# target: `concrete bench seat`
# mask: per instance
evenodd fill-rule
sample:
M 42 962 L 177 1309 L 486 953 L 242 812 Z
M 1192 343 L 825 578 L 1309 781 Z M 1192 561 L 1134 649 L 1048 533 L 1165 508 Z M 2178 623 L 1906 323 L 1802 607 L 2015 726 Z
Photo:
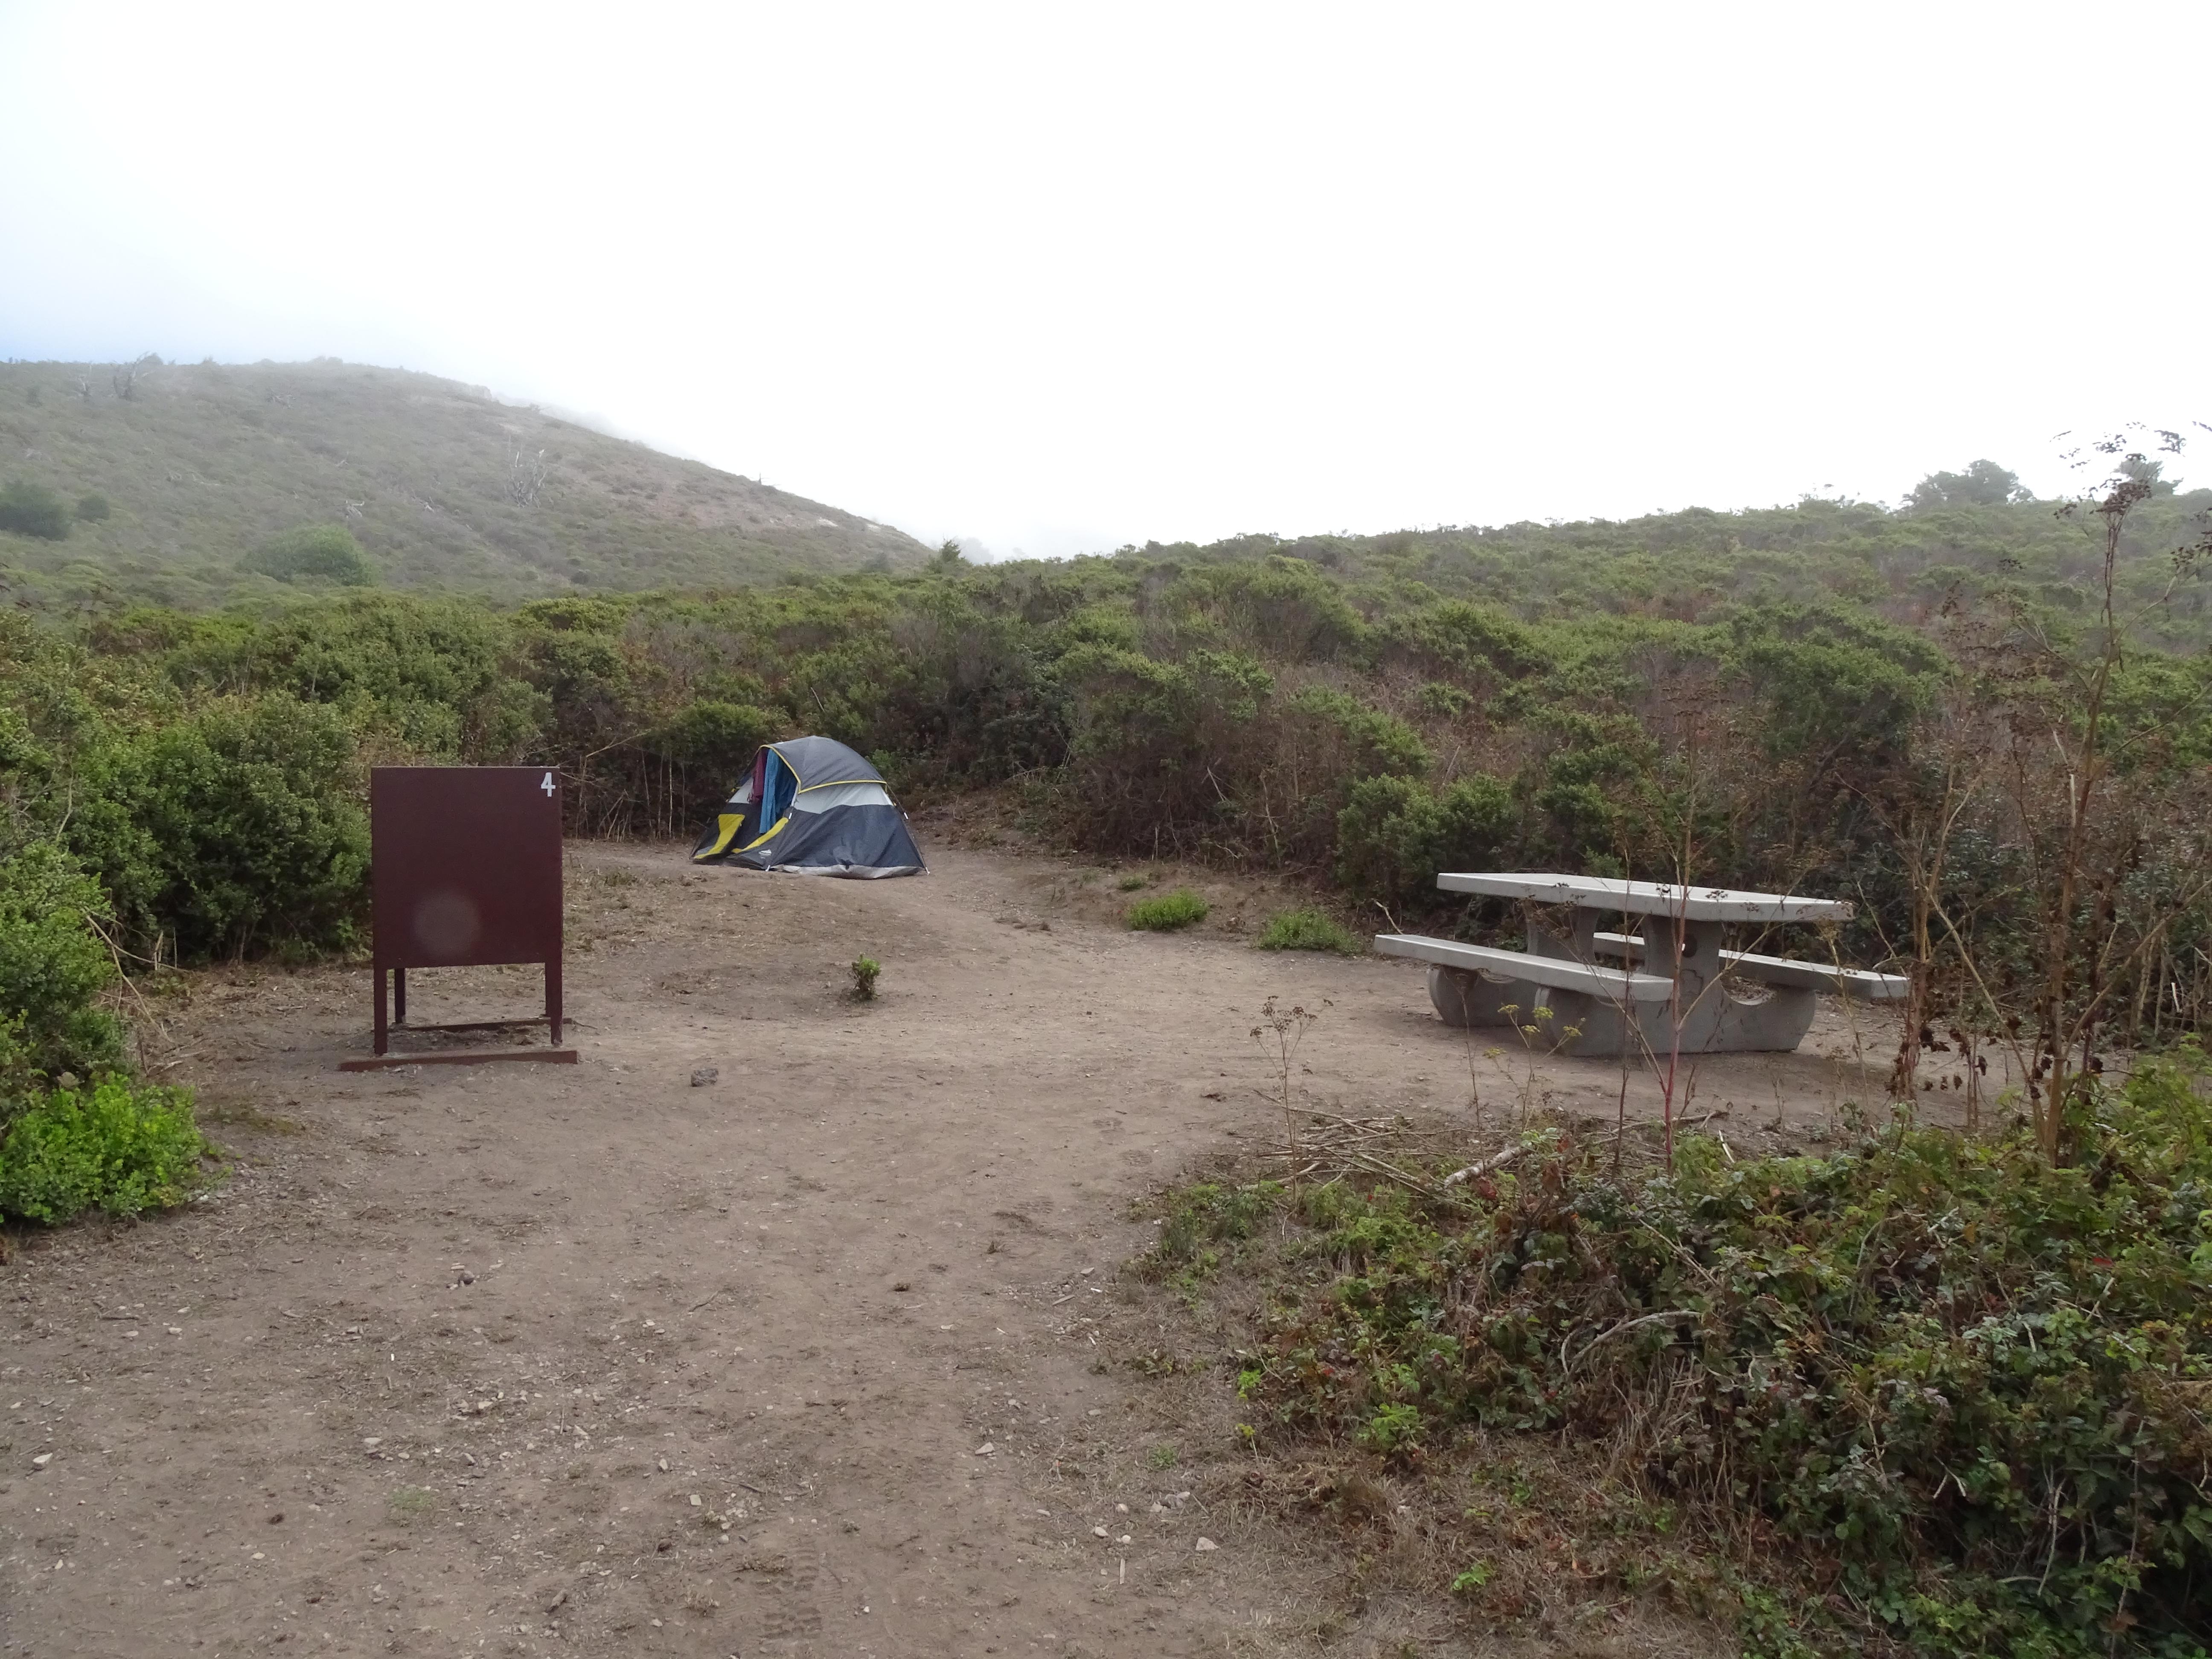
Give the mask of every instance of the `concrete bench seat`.
M 1378 953 L 1423 961 L 1435 966 L 1491 975 L 1498 978 L 1632 1004 L 1665 1003 L 1674 993 L 1671 980 L 1657 975 L 1505 949 L 1474 945 L 1423 936 L 1390 934 L 1375 936 L 1374 945 Z
M 1744 977 L 1771 986 L 1826 992 L 1866 1002 L 1903 1001 L 1910 986 L 1905 977 L 1722 949 L 1718 952 L 1722 963 Z M 1638 962 L 1644 955 L 1644 943 L 1635 936 L 1599 930 L 1593 936 L 1595 953 Z

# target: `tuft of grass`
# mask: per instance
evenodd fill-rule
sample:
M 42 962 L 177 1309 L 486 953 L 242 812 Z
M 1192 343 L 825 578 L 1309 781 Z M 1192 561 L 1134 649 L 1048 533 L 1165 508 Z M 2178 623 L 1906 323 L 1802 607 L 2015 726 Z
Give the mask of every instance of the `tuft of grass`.
M 877 994 L 877 984 L 881 970 L 880 963 L 864 955 L 857 959 L 849 967 L 853 981 L 852 996 L 857 1000 L 865 1002 L 873 1000 Z
M 1359 954 L 1364 948 L 1364 941 L 1319 908 L 1307 907 L 1280 913 L 1271 918 L 1255 943 L 1258 948 L 1273 951 L 1296 950 L 1330 951 L 1346 955 Z
M 1146 1461 L 1149 1467 L 1155 1471 L 1164 1471 L 1176 1467 L 1179 1460 L 1177 1447 L 1170 1443 L 1162 1443 L 1154 1446 L 1147 1454 Z
M 1203 897 L 1188 890 L 1178 890 L 1131 904 L 1124 915 L 1127 926 L 1133 930 L 1169 932 L 1184 929 L 1205 920 L 1211 908 Z
M 190 1091 L 177 1088 L 138 1086 L 112 1076 L 85 1090 L 58 1088 L 36 1101 L 9 1126 L 0 1146 L 0 1213 L 57 1226 L 94 1208 L 112 1216 L 131 1217 L 182 1203 L 200 1182 L 199 1161 L 210 1148 L 195 1124 Z
M 434 1494 L 428 1489 L 404 1485 L 394 1491 L 387 1504 L 393 1522 L 403 1525 L 411 1524 L 427 1518 L 435 1509 L 437 1501 Z
M 296 1121 L 266 1110 L 249 1101 L 231 1099 L 218 1101 L 207 1105 L 196 1115 L 202 1121 L 210 1124 L 288 1136 L 303 1133 L 303 1126 Z
M 1117 883 L 1118 890 L 1127 892 L 1139 890 L 1149 885 L 1152 878 L 1144 873 L 1133 873 L 1122 877 Z

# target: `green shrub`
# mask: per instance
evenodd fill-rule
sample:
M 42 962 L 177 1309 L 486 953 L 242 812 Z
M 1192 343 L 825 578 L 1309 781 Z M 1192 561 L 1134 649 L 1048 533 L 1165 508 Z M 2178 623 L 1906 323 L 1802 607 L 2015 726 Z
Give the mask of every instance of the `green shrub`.
M 0 489 L 0 529 L 43 539 L 58 541 L 68 538 L 72 517 L 64 500 L 51 489 L 35 483 L 16 481 Z
M 851 964 L 854 998 L 858 1000 L 869 1001 L 875 1000 L 881 966 L 873 959 L 863 955 Z
M 81 497 L 75 508 L 75 518 L 82 522 L 95 522 L 106 520 L 111 514 L 111 505 L 106 495 L 96 493 L 90 493 Z
M 1869 1640 L 1926 1654 L 2178 1655 L 2203 1650 L 2212 1621 L 2201 1587 L 2212 1575 L 2212 1440 L 2199 1401 L 2212 1365 L 2212 1126 L 2193 1049 L 2181 1064 L 2142 1060 L 2122 1089 L 2097 1092 L 2076 1166 L 2052 1167 L 2026 1135 L 1984 1141 L 1903 1122 L 1832 1156 L 1730 1159 L 1717 1142 L 1690 1137 L 1671 1176 L 1620 1178 L 1604 1146 L 1562 1144 L 1458 1199 L 1339 1182 L 1286 1201 L 1279 1186 L 1241 1189 L 1285 1222 L 1267 1257 L 1258 1352 L 1243 1357 L 1239 1389 L 1265 1432 L 1355 1440 L 1379 1454 L 1431 1457 L 1489 1433 L 1582 1439 L 1703 1521 L 1714 1548 L 1742 1537 L 1749 1507 L 1771 1540 L 1747 1567 L 1788 1593 L 1811 1651 L 1862 1650 Z M 1225 1214 L 1257 1233 L 1233 1198 L 1209 1185 L 1170 1198 L 1157 1255 L 1188 1254 Z M 1650 1401 L 1672 1413 L 1655 1433 Z
M 1126 925 L 1132 929 L 1146 931 L 1176 931 L 1205 921 L 1210 908 L 1205 898 L 1188 890 L 1178 890 L 1131 904 L 1125 914 Z
M 1310 723 L 1311 728 L 1342 746 L 1346 780 L 1377 775 L 1425 776 L 1433 761 L 1420 737 L 1401 720 L 1365 705 L 1346 693 L 1324 686 L 1308 686 L 1290 700 L 1290 709 Z
M 193 1121 L 190 1094 L 179 1089 L 136 1086 L 121 1078 L 107 1078 L 87 1090 L 56 1090 L 34 1103 L 15 1121 L 0 1144 L 0 1214 L 57 1225 L 94 1208 L 117 1216 L 133 1216 L 179 1203 L 198 1184 L 198 1161 L 208 1147 Z
M 1352 785 L 1347 804 L 1338 817 L 1339 878 L 1355 895 L 1398 902 L 1435 902 L 1435 878 L 1439 872 L 1492 867 L 1513 841 L 1520 818 L 1518 805 L 1505 784 L 1485 774 L 1462 777 L 1439 795 L 1405 776 L 1365 778 Z
M 82 861 L 96 870 L 137 937 L 167 934 L 180 960 L 199 959 L 283 945 L 338 949 L 351 940 L 364 899 L 369 846 L 352 732 L 340 711 L 274 693 L 250 701 L 216 702 L 173 724 L 106 747 L 88 757 L 87 799 L 66 825 L 66 838 Z
M 340 525 L 325 524 L 298 526 L 264 541 L 242 561 L 243 567 L 289 583 L 308 578 L 354 587 L 373 583 L 374 574 L 354 535 Z
M 94 998 L 114 978 L 114 959 L 94 930 L 94 923 L 113 924 L 107 895 L 66 851 L 49 841 L 25 845 L 0 862 L 0 1019 L 13 1027 L 8 1042 L 17 1067 L 47 1077 L 69 1070 L 83 1075 L 121 1063 L 123 1033 L 115 1017 L 93 1006 Z M 0 1101 L 0 1121 L 4 1121 L 7 1107 Z
M 1304 950 L 1332 951 L 1342 954 L 1357 954 L 1364 949 L 1364 941 L 1322 910 L 1310 906 L 1280 913 L 1271 918 L 1256 942 L 1258 948 L 1268 950 Z

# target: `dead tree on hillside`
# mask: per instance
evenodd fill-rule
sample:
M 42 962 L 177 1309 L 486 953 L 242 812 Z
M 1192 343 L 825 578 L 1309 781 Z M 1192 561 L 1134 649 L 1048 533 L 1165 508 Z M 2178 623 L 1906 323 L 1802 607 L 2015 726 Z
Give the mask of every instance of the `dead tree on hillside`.
M 532 454 L 518 444 L 512 451 L 507 489 L 510 498 L 516 504 L 527 507 L 537 504 L 549 472 L 546 452 L 542 448 Z

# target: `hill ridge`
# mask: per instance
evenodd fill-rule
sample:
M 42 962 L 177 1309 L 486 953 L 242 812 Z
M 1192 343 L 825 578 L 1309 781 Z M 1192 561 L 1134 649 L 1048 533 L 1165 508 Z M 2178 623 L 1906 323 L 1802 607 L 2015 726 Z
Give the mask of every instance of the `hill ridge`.
M 342 523 L 359 538 L 385 586 L 484 594 L 507 602 L 579 592 L 743 585 L 786 574 L 911 568 L 930 550 L 894 527 L 452 380 L 416 371 L 340 362 L 171 365 L 152 358 L 128 365 L 0 363 L 0 484 L 20 480 L 46 486 L 70 501 L 99 494 L 112 509 L 58 542 L 0 532 L 0 578 L 18 600 L 38 605 L 96 603 L 120 596 L 191 608 L 284 592 L 286 585 L 241 568 L 240 560 L 267 537 L 306 523 Z

